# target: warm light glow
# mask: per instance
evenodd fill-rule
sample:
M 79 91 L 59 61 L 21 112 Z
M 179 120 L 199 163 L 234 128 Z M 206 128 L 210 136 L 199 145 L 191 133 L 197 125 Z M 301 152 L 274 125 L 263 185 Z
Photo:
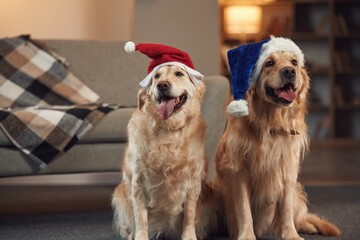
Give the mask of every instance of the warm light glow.
M 104 1 L 94 0 L 62 0 L 58 1 L 40 0 L 0 0 L 0 37 L 14 37 L 23 34 L 29 34 L 36 39 L 78 39 L 107 40 L 111 41 L 124 40 L 131 38 L 133 12 L 132 10 L 133 0 L 107 0 L 105 5 Z
M 260 32 L 262 13 L 261 7 L 257 6 L 229 6 L 225 8 L 225 31 L 229 34 L 255 34 Z

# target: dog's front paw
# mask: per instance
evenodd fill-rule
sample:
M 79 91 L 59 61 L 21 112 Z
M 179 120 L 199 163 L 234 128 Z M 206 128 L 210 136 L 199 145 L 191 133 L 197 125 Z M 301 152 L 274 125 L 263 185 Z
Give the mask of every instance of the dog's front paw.
M 183 237 L 180 239 L 185 240 L 197 240 L 196 236 L 188 237 L 181 236 Z
M 280 239 L 284 240 L 304 240 L 304 238 L 303 238 L 298 235 L 299 236 L 295 236 L 283 237 Z
M 197 238 L 195 234 L 183 234 L 181 238 L 183 240 L 197 240 Z
M 304 240 L 304 238 L 300 237 L 297 232 L 292 233 L 282 234 L 281 239 L 284 240 Z
M 239 235 L 237 239 L 238 240 L 256 240 L 256 237 L 253 231 L 246 231 L 248 232 L 244 232 Z
M 187 228 L 185 229 L 184 229 L 181 239 L 184 240 L 195 240 L 197 239 L 196 235 L 195 230 L 194 228 Z
M 136 232 L 135 236 L 135 240 L 148 240 L 148 235 L 147 231 L 139 231 L 137 232 Z

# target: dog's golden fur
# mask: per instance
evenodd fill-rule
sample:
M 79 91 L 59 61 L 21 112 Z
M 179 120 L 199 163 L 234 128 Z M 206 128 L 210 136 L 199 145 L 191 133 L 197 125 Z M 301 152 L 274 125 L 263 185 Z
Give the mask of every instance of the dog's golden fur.
M 163 66 L 154 73 L 150 88 L 139 90 L 138 99 L 138 108 L 134 113 L 128 125 L 128 133 L 129 141 L 122 167 L 123 173 L 123 181 L 115 190 L 113 196 L 114 222 L 117 230 L 123 238 L 134 239 L 149 239 L 164 236 L 170 239 L 196 239 L 196 235 L 200 238 L 205 237 L 207 230 L 211 221 L 216 221 L 216 216 L 212 215 L 210 198 L 212 193 L 203 181 L 206 174 L 206 162 L 204 154 L 204 139 L 205 125 L 200 113 L 201 100 L 206 86 L 201 82 L 195 85 L 184 70 L 176 66 Z M 162 101 L 168 101 L 170 97 L 176 99 L 176 104 L 181 107 L 167 110 L 169 103 L 160 111 Z M 202 211 L 201 221 L 197 219 Z M 203 192 L 199 198 L 201 188 Z M 208 210 L 201 211 L 203 207 Z
M 298 234 L 298 232 L 336 236 L 340 233 L 337 227 L 313 214 L 308 213 L 306 195 L 297 179 L 299 170 L 299 166 L 308 148 L 307 126 L 305 122 L 305 116 L 307 112 L 306 99 L 310 83 L 306 71 L 297 64 L 296 56 L 288 52 L 276 52 L 271 54 L 265 62 L 259 77 L 249 90 L 246 97 L 249 104 L 249 115 L 245 117 L 238 117 L 228 116 L 228 123 L 217 150 L 216 159 L 217 176 L 214 183 L 224 199 L 228 228 L 232 239 L 254 239 L 265 234 L 274 234 L 283 239 L 302 239 Z M 283 76 L 284 68 L 288 68 L 297 75 L 291 80 Z M 285 92 L 290 91 L 290 87 L 281 95 L 281 88 L 292 81 L 290 95 Z

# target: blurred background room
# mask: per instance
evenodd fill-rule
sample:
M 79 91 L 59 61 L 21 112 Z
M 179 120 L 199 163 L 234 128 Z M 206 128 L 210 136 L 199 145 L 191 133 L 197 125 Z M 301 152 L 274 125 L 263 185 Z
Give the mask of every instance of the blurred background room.
M 156 42 L 175 46 L 186 51 L 191 55 L 196 67 L 205 75 L 221 74 L 230 78 L 226 56 L 227 49 L 266 38 L 270 35 L 289 37 L 297 43 L 305 54 L 307 69 L 311 77 L 311 91 L 309 97 L 309 113 L 308 118 L 309 132 L 312 141 L 310 158 L 317 159 L 316 164 L 320 165 L 320 170 L 329 171 L 341 180 L 350 180 L 359 176 L 360 134 L 360 2 L 355 0 L 224 0 L 184 0 L 180 1 L 156 0 L 66 0 L 58 1 L 36 0 L 0 0 L 0 37 L 11 37 L 23 34 L 29 34 L 36 39 L 60 39 L 106 41 L 115 41 Z M 303 171 L 302 177 L 307 177 L 307 171 Z M 341 170 L 345 168 L 348 172 L 344 174 Z

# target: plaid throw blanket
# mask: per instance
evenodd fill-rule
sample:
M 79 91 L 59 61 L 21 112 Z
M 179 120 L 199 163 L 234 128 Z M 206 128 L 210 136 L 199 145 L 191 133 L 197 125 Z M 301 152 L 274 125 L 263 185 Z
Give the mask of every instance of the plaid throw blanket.
M 45 167 L 49 163 L 67 151 L 83 136 L 104 116 L 115 108 L 109 105 L 96 103 L 100 97 L 89 88 L 72 73 L 68 69 L 63 58 L 45 47 L 41 43 L 33 41 L 29 36 L 22 36 L 15 38 L 6 38 L 0 39 L 0 127 L 12 142 L 16 146 L 41 168 Z

